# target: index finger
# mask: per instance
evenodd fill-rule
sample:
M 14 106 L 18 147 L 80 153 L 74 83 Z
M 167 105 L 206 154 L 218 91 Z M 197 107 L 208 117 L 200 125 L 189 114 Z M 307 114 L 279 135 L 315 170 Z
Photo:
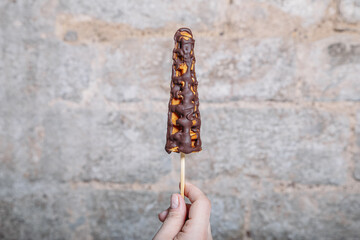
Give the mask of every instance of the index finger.
M 194 185 L 188 182 L 185 183 L 184 195 L 190 199 L 191 203 L 193 203 L 198 200 L 207 199 L 208 199 L 204 193 L 198 188 Z
M 189 219 L 193 219 L 200 222 L 200 221 L 207 222 L 208 222 L 210 217 L 211 205 L 210 201 L 204 193 L 198 188 L 192 184 L 187 182 L 186 181 L 184 193 L 186 197 L 188 197 L 192 204 L 191 205 L 190 210 L 188 215 Z

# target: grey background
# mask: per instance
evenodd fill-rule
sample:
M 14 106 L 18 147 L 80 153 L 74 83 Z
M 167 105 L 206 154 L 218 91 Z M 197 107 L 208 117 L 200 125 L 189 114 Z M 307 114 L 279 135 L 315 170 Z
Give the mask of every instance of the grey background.
M 177 1 L 53 0 L 1 0 L 0 5 L 0 239 L 150 239 L 160 226 L 156 213 L 168 207 L 170 194 L 178 190 L 179 155 L 164 152 L 173 42 L 173 35 L 178 27 L 186 26 L 192 28 L 196 41 L 195 51 L 202 121 L 203 152 L 187 156 L 187 179 L 201 188 L 212 201 L 212 224 L 214 239 L 360 239 L 360 2 L 356 0 L 262 0 Z

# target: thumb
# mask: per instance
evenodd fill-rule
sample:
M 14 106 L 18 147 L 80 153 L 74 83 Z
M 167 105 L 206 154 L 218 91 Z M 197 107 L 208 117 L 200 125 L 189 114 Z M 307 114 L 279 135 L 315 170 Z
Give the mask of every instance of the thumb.
M 179 233 L 183 226 L 185 221 L 186 215 L 186 205 L 184 199 L 178 194 L 172 194 L 171 199 L 170 205 L 169 212 L 163 224 L 153 239 L 154 240 L 165 240 L 172 239 Z

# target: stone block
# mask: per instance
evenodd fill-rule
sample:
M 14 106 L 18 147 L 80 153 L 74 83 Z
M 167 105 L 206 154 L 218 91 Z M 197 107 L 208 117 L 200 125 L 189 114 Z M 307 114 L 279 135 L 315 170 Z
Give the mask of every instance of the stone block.
M 226 6 L 225 1 L 199 1 L 195 2 L 191 1 L 184 1 L 180 4 L 175 2 L 151 1 L 140 1 L 136 2 L 130 1 L 120 1 L 108 0 L 99 2 L 95 1 L 76 1 L 60 0 L 58 8 L 58 12 L 74 15 L 85 15 L 90 17 L 104 20 L 108 22 L 119 23 L 130 26 L 135 29 L 146 29 L 155 30 L 170 26 L 190 26 L 194 29 L 209 29 L 216 25 L 217 21 L 222 19 Z
M 107 48 L 104 66 L 101 71 L 101 83 L 98 88 L 107 100 L 115 102 L 130 102 L 156 100 L 161 100 L 165 102 L 169 101 L 172 61 L 173 40 L 164 38 L 151 38 L 149 39 L 133 39 L 125 40 L 114 47 Z
M 157 193 L 149 191 L 116 190 L 106 189 L 102 190 L 85 186 L 72 188 L 67 185 L 57 184 L 53 182 L 31 184 L 25 183 L 19 184 L 9 193 L 0 188 L 0 211 L 1 215 L 0 222 L 0 239 L 123 239 L 152 239 L 161 224 L 156 214 L 168 207 L 171 194 L 167 192 Z
M 323 19 L 330 2 L 329 0 L 320 1 L 302 0 L 287 0 L 283 1 L 275 0 L 259 0 L 255 1 L 247 0 L 235 0 L 230 2 L 230 4 L 228 8 L 226 17 L 232 28 L 239 30 L 240 32 L 247 31 L 250 33 L 263 34 L 270 34 L 271 30 L 274 34 L 288 32 L 297 27 L 309 27 L 318 23 Z
M 86 206 L 88 214 L 91 234 L 93 239 L 150 239 L 154 236 L 161 224 L 156 215 L 168 207 L 169 201 L 168 194 L 162 194 L 158 195 L 152 192 L 121 191 L 111 190 L 100 190 L 92 192 L 90 196 L 86 201 Z M 159 201 L 167 204 L 165 208 L 162 209 L 158 207 L 162 205 Z
M 212 234 L 214 239 L 243 239 L 244 218 L 244 214 L 245 210 L 244 202 L 234 196 L 214 195 L 208 195 L 212 205 L 211 220 Z
M 353 160 L 355 164 L 354 177 L 356 180 L 360 181 L 360 111 L 358 111 L 356 121 L 357 119 L 357 123 L 355 128 L 356 140 L 356 151 L 353 156 Z
M 282 108 L 262 107 L 253 108 L 242 106 L 230 107 L 226 106 L 212 107 L 210 105 L 203 106 L 201 110 L 202 116 L 202 129 L 203 151 L 193 156 L 193 160 L 188 162 L 188 176 L 192 179 L 206 179 L 216 177 L 220 175 L 245 174 L 261 177 L 266 177 L 307 184 L 343 184 L 346 177 L 346 162 L 344 158 L 344 152 L 348 142 L 350 128 L 347 116 L 318 109 L 309 108 L 291 107 Z
M 294 78 L 295 70 L 295 56 L 294 47 L 292 43 L 280 38 L 272 38 L 260 40 L 252 39 L 245 40 L 237 39 L 232 40 L 198 38 L 196 43 L 195 50 L 197 54 L 197 61 L 196 70 L 199 83 L 199 97 L 201 102 L 207 101 L 212 102 L 221 102 L 233 100 L 279 100 L 292 99 L 295 91 L 295 87 L 296 79 Z
M 254 180 L 251 176 L 247 176 L 239 171 L 237 173 L 231 174 L 223 174 L 218 176 L 214 179 L 208 180 L 196 181 L 196 185 L 205 192 L 211 196 L 215 195 L 226 196 L 233 196 L 241 200 L 241 201 L 245 201 L 250 200 L 254 198 L 259 194 L 258 187 L 257 179 Z M 189 166 L 187 169 L 187 174 L 190 170 L 192 176 L 193 172 Z M 192 166 L 194 164 L 190 163 L 188 165 Z M 196 179 L 191 178 L 192 181 Z M 196 161 L 196 159 L 193 160 Z
M 164 151 L 165 139 L 166 114 L 150 111 L 129 110 L 109 111 L 89 109 L 83 110 L 68 109 L 64 106 L 60 106 L 49 113 L 45 123 L 44 153 L 41 162 L 42 169 L 49 177 L 64 180 L 74 180 L 127 183 L 138 182 L 154 182 L 160 177 L 170 172 L 171 164 L 169 155 Z
M 30 110 L 28 114 L 18 116 L 14 113 L 8 115 L 0 120 L 0 140 L 1 160 L 4 164 L 0 171 L 1 185 L 11 186 L 16 181 L 48 181 L 52 180 L 63 181 L 92 181 L 129 183 L 134 182 L 154 182 L 160 177 L 170 172 L 171 166 L 170 156 L 164 151 L 166 128 L 166 113 L 147 110 L 143 111 L 138 108 L 131 110 L 118 110 L 73 108 L 59 102 L 51 108 L 38 111 Z M 30 122 L 30 116 L 35 116 Z M 140 106 L 146 110 L 145 105 Z
M 83 92 L 96 77 L 96 73 L 92 70 L 92 64 L 97 54 L 90 48 L 86 46 L 73 46 L 51 40 L 47 41 L 41 40 L 28 43 L 25 41 L 16 40 L 18 41 L 7 41 L 4 45 L 5 51 L 2 56 L 3 69 L 0 81 L 2 87 L 0 97 L 0 113 L 7 118 L 9 124 L 17 122 L 17 128 L 19 129 L 27 127 L 37 121 L 40 121 L 49 104 L 53 100 L 57 100 L 61 99 L 66 101 L 79 102 L 82 100 Z M 34 119 L 30 122 L 28 118 Z
M 329 0 L 320 1 L 302 0 L 284 0 L 286 1 L 278 0 L 263 0 L 265 1 L 260 0 L 261 2 L 265 2 L 280 9 L 284 12 L 293 16 L 301 18 L 301 22 L 304 27 L 307 27 L 313 24 L 320 22 L 326 13 L 327 8 L 331 1 Z
M 56 14 L 54 4 L 48 1 L 39 1 L 31 4 L 25 1 L 7 2 L 2 10 L 1 19 L 1 47 L 5 50 L 0 53 L 1 60 L 0 63 L 0 69 L 2 73 L 0 77 L 0 82 L 4 89 L 2 98 L 6 93 L 8 104 L 29 106 L 29 101 L 36 105 L 43 104 L 47 104 L 52 98 L 60 98 L 72 101 L 80 101 L 82 92 L 81 91 L 87 88 L 90 81 L 96 78 L 93 70 L 92 65 L 97 58 L 97 53 L 95 49 L 83 45 L 76 46 L 65 44 L 62 39 L 57 39 L 54 32 L 55 28 Z
M 28 44 L 35 40 L 46 39 L 53 36 L 53 31 L 56 15 L 56 7 L 53 1 L 41 0 L 34 2 L 20 0 L 18 1 L 8 1 L 0 3 L 1 5 L 0 26 L 2 30 L 0 36 L 6 40 L 6 42 L 18 43 L 26 40 Z
M 358 83 L 358 75 L 360 68 L 360 41 L 355 37 L 348 35 L 343 36 L 335 36 L 320 40 L 314 43 L 299 46 L 298 52 L 300 53 L 298 61 L 302 64 L 299 64 L 299 77 L 304 80 L 301 89 L 302 94 L 305 99 L 319 101 L 360 101 L 360 87 Z
M 86 229 L 86 213 L 82 203 L 86 196 L 80 192 L 74 194 L 65 187 L 51 183 L 51 184 L 43 183 L 39 185 L 22 184 L 13 189 L 10 194 L 5 195 L 1 191 L 0 202 L 0 211 L 1 215 L 0 222 L 1 226 L 0 231 L 0 235 L 1 239 L 76 239 L 76 235 L 84 237 L 87 235 L 82 233 L 84 228 Z
M 252 209 L 251 224 L 250 228 L 253 239 L 317 239 L 321 240 L 330 239 L 356 239 L 360 233 L 359 229 L 360 225 L 359 217 L 360 207 L 359 195 L 355 194 L 348 194 L 344 195 L 336 192 L 330 192 L 326 193 L 302 193 L 286 194 L 276 193 L 268 194 L 254 202 Z
M 352 23 L 356 23 L 360 22 L 360 1 L 358 0 L 340 0 L 339 4 L 338 6 L 341 17 L 347 22 Z

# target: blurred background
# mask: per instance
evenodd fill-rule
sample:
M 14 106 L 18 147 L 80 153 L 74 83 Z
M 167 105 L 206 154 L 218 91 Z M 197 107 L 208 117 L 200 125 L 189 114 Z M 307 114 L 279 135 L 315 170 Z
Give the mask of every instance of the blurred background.
M 156 214 L 168 206 L 171 193 L 178 191 L 179 169 L 179 154 L 168 155 L 164 150 L 172 59 L 173 35 L 178 28 L 184 26 L 192 29 L 195 39 L 196 72 L 199 83 L 200 109 L 202 116 L 202 130 L 203 152 L 187 156 L 187 179 L 202 189 L 212 201 L 211 221 L 214 239 L 358 239 L 360 232 L 360 3 L 356 0 L 254 0 L 184 1 L 48 0 L 1 0 L 0 8 L 0 239 L 151 239 L 160 225 Z

